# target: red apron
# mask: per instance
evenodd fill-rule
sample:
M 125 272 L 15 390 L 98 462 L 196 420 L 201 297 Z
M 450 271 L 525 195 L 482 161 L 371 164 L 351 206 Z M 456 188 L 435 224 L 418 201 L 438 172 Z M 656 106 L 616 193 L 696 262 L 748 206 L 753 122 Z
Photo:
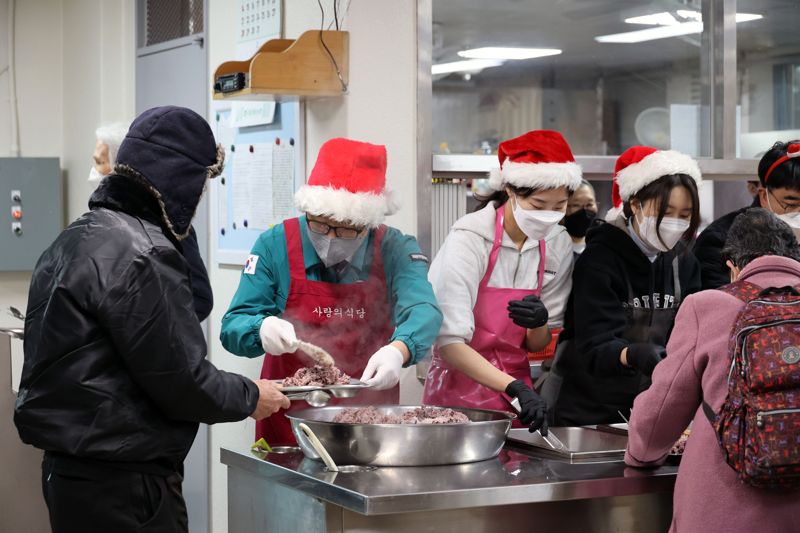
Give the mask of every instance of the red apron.
M 294 325 L 297 338 L 323 347 L 335 358 L 337 367 L 355 379 L 360 378 L 371 355 L 387 343 L 394 330 L 381 252 L 381 243 L 386 228 L 382 226 L 373 232 L 374 248 L 370 273 L 366 281 L 348 284 L 340 284 L 309 280 L 306 276 L 299 221 L 295 218 L 284 221 L 291 281 L 285 309 L 281 317 Z M 256 423 L 256 439 L 264 437 L 270 445 L 295 445 L 296 441 L 292 432 L 290 423 L 282 411 Z M 307 358 L 293 354 L 274 356 L 266 354 L 261 374 L 263 379 L 281 379 L 294 374 L 296 370 L 310 364 Z M 366 405 L 397 404 L 399 400 L 399 386 L 385 391 L 365 390 L 352 399 L 331 399 L 329 405 L 348 404 Z M 309 407 L 304 402 L 295 402 L 289 410 Z
M 497 209 L 495 237 L 486 272 L 480 284 L 476 303 L 473 310 L 475 327 L 470 346 L 500 370 L 532 386 L 528 356 L 525 346 L 526 329 L 513 323 L 506 310 L 509 300 L 518 300 L 529 295 L 540 295 L 543 282 L 545 261 L 545 240 L 539 240 L 540 259 L 538 270 L 537 288 L 533 290 L 488 287 L 502 244 L 504 209 L 503 205 Z M 439 355 L 438 349 L 434 347 L 432 361 L 425 384 L 423 403 L 429 405 L 456 406 L 511 411 L 507 395 L 493 390 L 480 384 L 461 372 L 449 366 Z

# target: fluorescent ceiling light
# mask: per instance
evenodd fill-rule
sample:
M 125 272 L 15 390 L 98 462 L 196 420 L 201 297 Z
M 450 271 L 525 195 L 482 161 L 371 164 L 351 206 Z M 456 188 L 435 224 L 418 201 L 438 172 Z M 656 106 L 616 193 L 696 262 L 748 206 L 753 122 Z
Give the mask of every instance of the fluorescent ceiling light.
M 700 13 L 696 11 L 677 10 L 678 17 L 691 20 L 687 22 L 672 23 L 668 22 L 666 16 L 674 20 L 671 14 L 666 12 L 626 19 L 625 22 L 637 24 L 650 24 L 655 27 L 639 30 L 595 37 L 595 41 L 603 43 L 636 43 L 679 36 L 702 33 L 703 25 Z M 762 15 L 755 14 L 737 13 L 736 18 L 737 23 L 761 19 Z
M 469 60 L 451 62 L 432 65 L 431 71 L 433 75 L 442 74 L 447 74 L 457 72 L 476 72 L 488 68 L 499 66 L 503 64 L 503 61 L 491 59 L 473 59 Z
M 539 48 L 490 47 L 483 47 L 481 48 L 471 49 L 457 52 L 460 57 L 475 59 L 517 60 L 523 60 L 562 54 L 562 50 L 557 49 Z
M 698 33 L 702 33 L 703 29 L 703 22 L 687 22 L 669 26 L 659 26 L 642 30 L 608 35 L 599 36 L 595 37 L 595 41 L 602 43 L 636 43 L 666 38 Z
M 634 17 L 625 19 L 624 22 L 631 24 L 656 25 L 663 26 L 679 24 L 678 20 L 676 20 L 672 14 L 668 12 L 662 12 L 653 14 Z M 680 11 L 678 13 L 680 16 Z
M 736 22 L 738 23 L 756 20 L 762 19 L 764 15 L 757 14 L 753 14 L 737 13 L 735 17 Z
M 689 10 L 677 10 L 676 12 L 679 17 L 686 19 L 690 19 L 696 21 L 702 21 L 702 16 L 699 11 Z

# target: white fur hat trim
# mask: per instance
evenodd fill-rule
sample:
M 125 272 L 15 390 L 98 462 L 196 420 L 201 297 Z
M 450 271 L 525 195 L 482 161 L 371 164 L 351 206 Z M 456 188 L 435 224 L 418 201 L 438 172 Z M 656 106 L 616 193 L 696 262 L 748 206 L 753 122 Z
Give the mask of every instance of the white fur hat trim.
M 494 169 L 490 170 L 489 185 L 495 190 L 502 190 L 505 185 L 511 185 L 517 187 L 543 189 L 552 189 L 565 186 L 570 190 L 575 190 L 580 186 L 582 178 L 582 169 L 576 162 L 554 163 L 521 163 L 510 161 L 505 161 L 500 169 Z
M 380 195 L 366 192 L 354 193 L 347 190 L 328 187 L 304 185 L 295 194 L 295 205 L 298 210 L 317 216 L 327 217 L 340 222 L 353 224 L 359 226 L 376 227 L 380 225 L 386 216 L 396 213 L 399 209 L 399 205 L 391 191 L 387 189 Z
M 645 157 L 641 161 L 629 165 L 618 172 L 615 178 L 619 188 L 620 197 L 626 202 L 635 194 L 663 176 L 678 174 L 686 174 L 693 178 L 699 187 L 702 180 L 701 172 L 697 163 L 692 157 L 674 150 L 657 151 Z

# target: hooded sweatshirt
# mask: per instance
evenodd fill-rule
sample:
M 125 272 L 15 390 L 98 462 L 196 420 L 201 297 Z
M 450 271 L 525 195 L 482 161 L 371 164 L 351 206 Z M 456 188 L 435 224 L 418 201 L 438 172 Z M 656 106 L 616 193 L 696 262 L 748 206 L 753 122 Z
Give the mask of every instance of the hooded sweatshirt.
M 620 363 L 620 353 L 632 342 L 624 337 L 627 320 L 625 305 L 650 309 L 667 309 L 677 305 L 672 264 L 677 255 L 682 298 L 699 290 L 701 285 L 699 264 L 681 243 L 671 251 L 657 254 L 652 262 L 631 237 L 625 219 L 621 216 L 610 223 L 602 223 L 587 234 L 587 247 L 575 264 L 567 327 L 559 338 L 572 341 L 573 350 L 566 350 L 558 368 L 565 377 L 556 411 L 556 422 L 564 424 L 586 424 L 623 421 L 615 411 L 630 408 L 637 391 L 636 386 L 642 375 Z M 629 284 L 634 294 L 629 295 Z
M 495 233 L 496 206 L 491 204 L 481 210 L 468 214 L 457 221 L 431 265 L 429 278 L 444 318 L 437 342 L 439 346 L 460 342 L 467 343 L 471 341 L 475 328 L 473 310 L 476 302 L 480 283 L 486 273 Z M 553 224 L 545 238 L 545 271 L 541 299 L 549 311 L 549 327 L 562 327 L 565 309 L 571 288 L 571 273 L 573 261 L 572 241 L 563 226 Z M 497 261 L 488 286 L 502 288 L 537 289 L 540 254 L 538 241 L 527 239 L 520 251 L 508 235 L 504 231 Z M 504 308 L 497 311 L 508 314 Z

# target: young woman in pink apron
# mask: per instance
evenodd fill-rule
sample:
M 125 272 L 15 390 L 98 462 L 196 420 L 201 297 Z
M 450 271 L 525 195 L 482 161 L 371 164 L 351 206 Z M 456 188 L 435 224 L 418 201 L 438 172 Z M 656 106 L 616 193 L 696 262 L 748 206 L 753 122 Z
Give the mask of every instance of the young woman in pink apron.
M 498 151 L 501 169 L 492 175 L 489 183 L 497 192 L 488 198 L 483 208 L 458 220 L 431 267 L 430 277 L 444 317 L 425 387 L 423 402 L 427 404 L 471 407 L 510 411 L 513 398 L 518 399 L 521 408 L 518 426 L 525 425 L 546 432 L 547 405 L 532 389 L 528 352 L 542 349 L 550 340 L 549 326 L 560 327 L 571 286 L 572 246 L 571 239 L 559 222 L 564 215 L 569 193 L 581 184 L 581 173 L 566 142 L 558 132 L 541 130 L 501 143 Z

